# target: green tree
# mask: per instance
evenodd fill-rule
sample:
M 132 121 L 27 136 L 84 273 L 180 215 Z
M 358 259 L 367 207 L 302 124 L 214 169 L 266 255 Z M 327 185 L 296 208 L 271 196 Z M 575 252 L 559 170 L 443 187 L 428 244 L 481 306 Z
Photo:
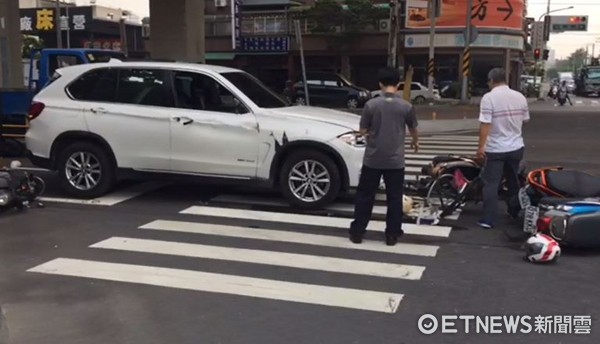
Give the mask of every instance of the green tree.
M 389 15 L 388 11 L 375 7 L 371 0 L 348 0 L 342 1 L 328 0 L 317 1 L 314 6 L 306 11 L 304 15 L 312 25 L 311 32 L 325 36 L 328 42 L 329 48 L 339 51 L 350 49 L 353 43 L 357 41 L 357 35 L 366 31 L 373 30 L 377 27 L 378 20 L 385 18 Z
M 44 46 L 44 41 L 34 36 L 23 35 L 22 44 L 22 58 L 29 58 L 31 54 L 31 51 L 35 49 L 42 49 Z

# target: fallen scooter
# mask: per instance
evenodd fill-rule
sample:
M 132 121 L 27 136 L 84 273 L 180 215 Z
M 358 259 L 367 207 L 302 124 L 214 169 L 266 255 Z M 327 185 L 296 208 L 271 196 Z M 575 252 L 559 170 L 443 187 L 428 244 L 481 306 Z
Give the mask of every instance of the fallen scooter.
M 587 248 L 600 248 L 600 178 L 580 171 L 564 170 L 560 167 L 538 169 L 529 173 L 527 186 L 523 187 L 519 193 L 519 198 L 524 214 L 523 231 L 530 234 L 543 233 L 548 235 L 564 246 Z
M 483 161 L 475 156 L 467 155 L 441 155 L 433 158 L 430 164 L 422 168 L 421 173 L 416 182 L 405 182 L 405 190 L 412 192 L 424 198 L 426 205 L 439 208 L 440 217 L 448 216 L 468 202 L 473 202 L 477 203 L 483 200 L 482 192 L 483 188 L 483 183 L 481 179 L 481 173 L 483 166 Z M 522 162 L 519 169 L 518 182 L 521 187 L 525 185 L 527 175 L 525 162 Z M 504 200 L 507 190 L 507 180 L 503 179 L 499 188 L 500 197 Z
M 4 167 L 0 169 L 0 211 L 6 211 L 12 209 L 22 210 L 30 207 L 45 190 L 46 186 L 43 179 L 28 172 L 20 169 L 21 165 L 20 161 L 12 161 L 9 168 Z M 43 203 L 37 201 L 37 206 L 43 207 Z

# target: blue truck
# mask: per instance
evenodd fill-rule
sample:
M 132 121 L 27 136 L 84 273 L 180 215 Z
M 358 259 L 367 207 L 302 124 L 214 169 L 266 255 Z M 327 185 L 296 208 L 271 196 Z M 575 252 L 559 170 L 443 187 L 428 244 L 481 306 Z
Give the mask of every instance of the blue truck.
M 52 78 L 56 69 L 63 68 L 72 65 L 106 62 L 113 58 L 122 60 L 127 59 L 123 52 L 109 50 L 87 49 L 42 49 L 32 51 L 28 60 L 24 60 L 23 66 L 24 82 L 22 88 L 10 89 L 0 89 L 0 140 L 6 138 L 23 139 L 28 127 L 28 116 L 29 107 L 33 98 Z

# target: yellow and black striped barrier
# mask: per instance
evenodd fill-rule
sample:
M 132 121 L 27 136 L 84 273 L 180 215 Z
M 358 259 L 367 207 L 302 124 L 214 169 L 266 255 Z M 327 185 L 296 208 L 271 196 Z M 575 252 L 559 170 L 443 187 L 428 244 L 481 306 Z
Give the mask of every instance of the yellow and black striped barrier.
M 470 48 L 465 48 L 463 56 L 462 72 L 464 77 L 468 77 L 470 72 L 471 54 Z
M 434 73 L 435 69 L 434 59 L 432 58 L 433 59 L 429 59 L 428 64 L 427 70 L 430 77 L 434 77 Z
M 14 124 L 5 124 L 0 126 L 0 136 L 4 138 L 20 139 L 24 139 L 26 133 L 29 128 L 29 124 L 20 125 Z

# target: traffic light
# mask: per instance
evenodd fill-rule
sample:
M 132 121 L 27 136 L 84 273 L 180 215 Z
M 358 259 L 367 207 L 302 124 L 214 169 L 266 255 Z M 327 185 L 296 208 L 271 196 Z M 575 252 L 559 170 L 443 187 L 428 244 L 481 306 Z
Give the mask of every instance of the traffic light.
M 546 61 L 549 59 L 549 51 L 550 50 L 546 49 L 543 51 L 543 55 L 542 59 Z
M 584 16 L 574 16 L 569 18 L 569 22 L 573 24 L 578 24 L 585 23 L 587 18 Z
M 540 55 L 541 53 L 540 49 L 535 49 L 534 52 L 534 58 L 535 60 L 539 60 L 540 59 Z

